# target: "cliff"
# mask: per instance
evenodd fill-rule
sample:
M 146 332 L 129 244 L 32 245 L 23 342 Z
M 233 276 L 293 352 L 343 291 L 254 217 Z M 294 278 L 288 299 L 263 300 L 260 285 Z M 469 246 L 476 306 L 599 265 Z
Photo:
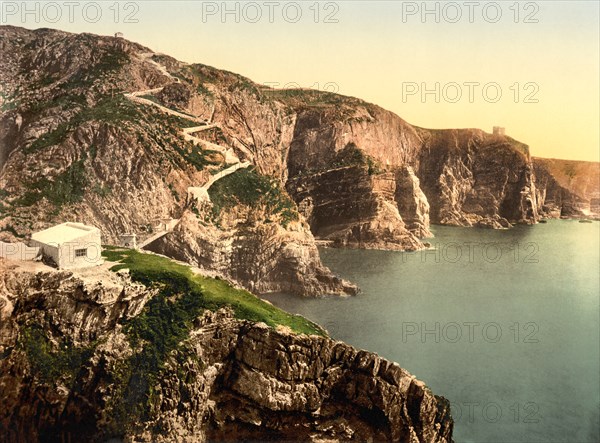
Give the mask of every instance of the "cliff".
M 136 233 L 142 242 L 170 224 L 178 226 L 165 249 L 171 251 L 177 246 L 191 263 L 203 262 L 207 267 L 256 291 L 288 290 L 302 295 L 355 294 L 356 287 L 337 278 L 321 264 L 312 235 L 290 201 L 278 193 L 273 198 L 282 206 L 275 206 L 268 196 L 254 195 L 242 202 L 230 193 L 222 197 L 234 200 L 232 211 L 244 218 L 237 223 L 224 223 L 215 208 L 201 212 L 187 190 L 202 187 L 233 161 L 253 160 L 256 174 L 236 173 L 240 189 L 267 184 L 277 190 L 285 177 L 281 155 L 275 160 L 269 151 L 281 152 L 281 144 L 287 144 L 285 131 L 278 127 L 291 120 L 276 103 L 259 103 L 243 77 L 209 68 L 189 66 L 119 38 L 71 34 L 45 29 L 33 31 L 3 26 L 0 31 L 2 103 L 0 153 L 0 181 L 2 185 L 0 225 L 4 239 L 23 238 L 53 224 L 74 219 L 101 228 L 104 242 L 118 245 L 120 233 Z M 213 118 L 213 130 L 201 134 L 216 143 L 205 145 L 202 139 L 182 133 L 184 128 L 209 126 L 203 119 Z M 245 258 L 263 249 L 265 257 L 261 269 L 250 268 Z M 214 252 L 212 258 L 204 257 L 197 245 Z M 249 139 L 246 135 L 248 125 L 259 125 Z M 125 95 L 142 90 L 141 98 Z M 245 114 L 240 118 L 237 111 L 243 105 Z M 165 107 L 151 106 L 163 100 Z M 261 139 L 271 147 L 262 149 Z M 166 66 L 180 77 L 171 75 Z
M 544 215 L 548 217 L 558 217 L 562 216 L 571 217 L 600 216 L 600 165 L 596 162 L 575 161 L 552 159 L 534 158 L 535 173 L 538 191 L 538 199 Z
M 0 100 L 0 182 L 1 186 L 0 235 L 5 240 L 25 239 L 33 232 L 63 221 L 75 220 L 100 227 L 106 243 L 117 244 L 121 233 L 136 233 L 141 241 L 156 238 L 147 248 L 182 259 L 236 282 L 255 292 L 288 291 L 304 295 L 355 294 L 357 288 L 333 275 L 320 261 L 314 238 L 336 246 L 414 251 L 425 246 L 422 239 L 430 236 L 429 223 L 497 228 L 510 227 L 512 223 L 536 223 L 539 205 L 533 168 L 527 146 L 508 137 L 492 135 L 476 129 L 430 130 L 412 126 L 393 113 L 355 98 L 309 90 L 271 90 L 239 75 L 200 64 L 187 64 L 123 39 L 42 29 L 33 31 L 3 25 L 0 29 Z
M 431 130 L 412 126 L 391 112 L 356 99 L 306 91 L 279 93 L 283 100 L 298 112 L 297 121 L 288 161 L 290 178 L 288 189 L 301 208 L 307 208 L 313 219 L 314 235 L 326 238 L 342 234 L 348 228 L 331 214 L 336 214 L 344 221 L 376 219 L 389 220 L 390 214 L 376 211 L 377 205 L 371 205 L 371 209 L 346 207 L 349 200 L 365 200 L 365 192 L 373 199 L 383 199 L 399 209 L 400 214 L 395 217 L 394 229 L 382 229 L 380 225 L 371 223 L 369 230 L 376 239 L 392 234 L 400 249 L 411 249 L 404 238 L 412 234 L 412 245 L 421 245 L 417 239 L 428 236 L 429 219 L 434 223 L 462 226 L 509 227 L 513 223 L 534 223 L 538 216 L 533 167 L 527 146 L 509 137 L 493 135 L 477 129 Z M 351 169 L 339 170 L 339 166 L 349 163 L 364 164 L 371 179 L 364 180 L 365 175 Z M 333 181 L 343 183 L 345 173 L 352 185 L 333 186 L 328 170 L 335 174 Z M 385 180 L 391 193 L 381 193 L 380 179 Z M 339 188 L 345 195 L 327 198 Z M 364 159 L 347 153 L 359 149 Z M 360 238 L 353 242 L 362 247 Z
M 195 277 L 183 267 L 154 256 L 109 250 L 108 259 L 125 259 L 127 270 L 112 272 L 105 267 L 76 273 L 57 271 L 40 264 L 0 261 L 0 394 L 0 441 L 19 442 L 105 441 L 112 438 L 142 442 L 248 440 L 313 441 L 349 441 L 450 442 L 453 425 L 447 400 L 433 395 L 426 386 L 396 364 L 328 338 L 320 328 L 303 319 L 286 314 L 248 294 L 207 277 Z M 218 294 L 226 290 L 230 306 L 219 306 Z M 262 322 L 247 320 L 254 316 Z

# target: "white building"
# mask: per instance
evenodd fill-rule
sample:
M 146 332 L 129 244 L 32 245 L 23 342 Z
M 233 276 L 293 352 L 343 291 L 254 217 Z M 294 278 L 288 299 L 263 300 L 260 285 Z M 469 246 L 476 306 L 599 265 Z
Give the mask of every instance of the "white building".
M 39 247 L 42 254 L 50 258 L 55 262 L 59 269 L 69 269 L 96 266 L 103 263 L 101 243 L 101 233 L 99 229 L 92 226 L 87 226 L 83 224 L 67 222 L 33 234 L 32 237 L 31 246 L 35 247 Z
M 137 236 L 134 232 L 134 234 L 123 234 L 119 235 L 120 243 L 120 245 L 126 248 L 134 249 L 138 249 L 137 242 Z

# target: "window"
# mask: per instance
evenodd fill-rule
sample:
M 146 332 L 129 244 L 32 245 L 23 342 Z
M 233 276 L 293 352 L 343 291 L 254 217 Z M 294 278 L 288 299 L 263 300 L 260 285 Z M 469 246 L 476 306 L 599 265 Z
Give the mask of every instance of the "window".
M 87 249 L 75 249 L 75 257 L 86 257 L 87 255 Z

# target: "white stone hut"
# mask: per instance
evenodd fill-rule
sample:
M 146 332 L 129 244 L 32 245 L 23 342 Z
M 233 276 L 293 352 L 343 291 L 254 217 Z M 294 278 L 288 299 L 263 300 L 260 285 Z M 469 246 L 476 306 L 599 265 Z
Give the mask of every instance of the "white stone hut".
M 103 263 L 101 243 L 101 233 L 98 228 L 79 223 L 67 222 L 33 234 L 30 246 L 39 247 L 42 254 L 50 258 L 55 262 L 59 269 L 68 269 L 90 267 L 99 265 Z
M 138 249 L 137 242 L 137 236 L 135 233 L 131 234 L 127 233 L 125 234 L 121 234 L 119 235 L 120 245 L 126 248 L 134 249 Z

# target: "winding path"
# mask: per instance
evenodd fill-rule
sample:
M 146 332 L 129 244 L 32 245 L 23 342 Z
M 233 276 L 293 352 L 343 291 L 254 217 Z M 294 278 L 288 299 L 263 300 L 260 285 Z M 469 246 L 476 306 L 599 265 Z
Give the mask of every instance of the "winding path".
M 220 127 L 216 124 L 210 123 L 203 119 L 168 108 L 152 100 L 144 98 L 143 96 L 160 93 L 164 87 L 132 92 L 123 94 L 127 99 L 140 104 L 156 107 L 164 113 L 199 123 L 199 126 L 182 128 L 182 135 L 185 140 L 201 146 L 205 149 L 219 152 L 223 157 L 223 163 L 232 165 L 213 175 L 202 187 L 188 187 L 188 201 L 193 198 L 199 204 L 210 203 L 209 188 L 217 181 L 243 168 L 248 168 L 253 164 L 249 161 L 241 162 L 233 148 L 219 145 L 197 137 L 192 134 Z M 163 225 L 165 227 L 139 244 L 138 248 L 142 249 L 172 231 L 178 224 L 181 219 L 172 219 Z M 174 76 L 162 65 L 152 59 L 155 53 L 142 53 L 139 58 L 151 64 L 163 74 L 178 84 L 182 81 Z

